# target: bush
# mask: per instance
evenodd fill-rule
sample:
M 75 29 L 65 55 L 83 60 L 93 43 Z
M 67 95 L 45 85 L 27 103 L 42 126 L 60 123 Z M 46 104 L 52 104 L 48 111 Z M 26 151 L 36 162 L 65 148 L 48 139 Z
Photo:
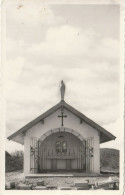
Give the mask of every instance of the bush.
M 23 151 L 16 151 L 16 152 L 9 154 L 7 151 L 6 154 L 5 159 L 6 157 L 5 162 L 6 162 L 5 171 L 8 172 L 20 170 L 23 170 L 23 155 L 24 157 Z
M 119 150 L 106 148 L 101 148 L 100 151 L 100 161 L 101 169 L 114 170 L 119 170 Z

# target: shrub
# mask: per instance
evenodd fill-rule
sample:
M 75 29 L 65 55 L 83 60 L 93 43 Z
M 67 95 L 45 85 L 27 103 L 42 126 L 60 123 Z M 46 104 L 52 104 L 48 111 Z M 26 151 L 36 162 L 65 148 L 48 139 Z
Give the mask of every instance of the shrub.
M 119 168 L 119 150 L 106 148 L 101 148 L 100 151 L 100 164 L 102 169 L 113 170 L 118 170 Z
M 23 170 L 23 158 L 24 154 L 23 156 L 23 151 L 17 151 L 15 152 L 10 154 L 6 152 L 6 157 L 5 155 L 6 160 L 5 158 L 6 165 L 5 168 L 6 172 L 15 171 L 19 170 Z

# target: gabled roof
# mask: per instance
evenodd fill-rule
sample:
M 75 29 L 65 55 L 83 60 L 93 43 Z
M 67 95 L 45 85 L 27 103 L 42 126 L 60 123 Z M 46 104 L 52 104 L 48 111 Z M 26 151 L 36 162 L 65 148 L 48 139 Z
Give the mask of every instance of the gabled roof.
M 13 139 L 20 134 L 22 134 L 35 125 L 39 122 L 41 121 L 56 111 L 60 108 L 62 107 L 66 109 L 75 115 L 81 119 L 79 120 L 85 121 L 86 123 L 94 128 L 100 132 L 100 143 L 103 143 L 108 141 L 115 140 L 116 137 L 110 133 L 102 127 L 84 115 L 68 104 L 63 100 L 60 101 L 60 102 L 44 113 L 35 119 L 33 120 L 23 127 L 8 137 L 7 139 L 11 140 Z

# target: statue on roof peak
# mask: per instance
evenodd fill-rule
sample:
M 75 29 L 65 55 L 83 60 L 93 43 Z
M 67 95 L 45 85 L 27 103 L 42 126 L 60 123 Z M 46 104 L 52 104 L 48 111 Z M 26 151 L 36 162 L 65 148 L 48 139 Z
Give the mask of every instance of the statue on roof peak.
M 65 84 L 62 79 L 61 84 L 61 89 L 60 87 L 61 95 L 61 100 L 64 100 L 65 88 Z

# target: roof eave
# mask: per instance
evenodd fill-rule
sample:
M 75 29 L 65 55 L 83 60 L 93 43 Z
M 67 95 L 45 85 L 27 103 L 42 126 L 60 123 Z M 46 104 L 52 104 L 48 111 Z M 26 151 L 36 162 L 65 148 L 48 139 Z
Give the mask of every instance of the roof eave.
M 102 127 L 84 115 L 68 104 L 63 100 L 62 100 L 57 104 L 41 115 L 33 120 L 23 127 L 8 137 L 6 138 L 10 140 L 12 139 L 16 136 L 22 133 L 27 131 L 30 128 L 42 120 L 50 115 L 61 107 L 63 106 L 64 107 L 69 111 L 71 112 L 84 121 L 88 124 L 92 126 L 94 128 L 99 131 L 107 137 L 108 138 L 104 139 L 104 142 L 99 142 L 102 143 L 109 141 L 114 140 L 116 137 L 110 133 Z
M 116 137 L 113 139 L 108 139 L 100 142 L 100 144 L 102 144 L 106 142 L 113 141 L 117 138 Z
M 75 113 L 78 117 L 79 115 L 79 118 L 83 119 L 86 123 L 90 125 L 94 128 L 107 136 L 109 140 L 107 141 L 110 141 L 115 139 L 117 138 L 105 129 L 92 120 L 87 117 L 77 110 L 68 104 L 64 101 L 64 106 L 65 108 L 65 105 L 67 110 L 67 107 L 70 112 L 72 109 L 73 113 Z
M 13 139 L 14 137 L 23 132 L 26 132 L 30 127 L 35 125 L 36 124 L 40 121 L 52 114 L 52 113 L 60 108 L 62 101 L 60 102 L 54 106 L 44 113 L 33 120 L 27 124 L 17 131 L 6 138 L 9 140 Z

